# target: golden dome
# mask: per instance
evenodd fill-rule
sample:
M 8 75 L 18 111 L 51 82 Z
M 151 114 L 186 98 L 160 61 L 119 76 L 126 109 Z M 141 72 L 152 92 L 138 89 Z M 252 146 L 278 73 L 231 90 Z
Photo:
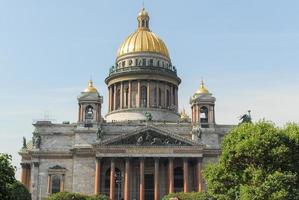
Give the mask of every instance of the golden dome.
M 90 80 L 89 79 L 88 86 L 84 91 L 84 92 L 89 93 L 98 93 L 97 89 L 93 86 L 93 82 L 94 81 Z
M 196 94 L 209 94 L 209 91 L 205 88 L 204 83 L 202 80 L 201 83 L 200 87 L 196 92 Z
M 152 32 L 150 31 L 149 26 L 149 17 L 147 11 L 143 8 L 140 12 L 137 18 L 138 20 L 138 28 L 135 32 L 128 36 L 118 49 L 117 56 L 118 57 L 122 56 L 126 54 L 141 52 L 150 52 L 159 54 L 165 56 L 170 59 L 169 55 L 168 50 L 164 42 L 156 35 Z

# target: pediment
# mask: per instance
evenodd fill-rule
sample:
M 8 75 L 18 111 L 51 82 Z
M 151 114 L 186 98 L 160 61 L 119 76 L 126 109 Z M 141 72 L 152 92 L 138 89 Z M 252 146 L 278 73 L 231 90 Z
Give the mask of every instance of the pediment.
M 186 138 L 155 127 L 151 126 L 147 126 L 147 127 L 139 129 L 129 133 L 105 140 L 101 142 L 101 145 L 110 146 L 126 145 L 143 146 L 193 146 L 198 145 L 198 144 Z

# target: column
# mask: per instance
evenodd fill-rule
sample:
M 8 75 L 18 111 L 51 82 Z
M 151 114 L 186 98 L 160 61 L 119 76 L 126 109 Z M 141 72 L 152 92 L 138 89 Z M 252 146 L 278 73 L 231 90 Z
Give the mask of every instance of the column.
M 30 193 L 31 191 L 31 187 L 30 189 L 31 181 L 31 167 L 29 163 L 27 166 L 27 188 Z
M 99 194 L 100 192 L 100 178 L 101 170 L 100 172 L 101 168 L 101 163 L 100 159 L 96 159 L 95 175 L 95 185 L 94 192 L 95 194 Z
M 81 122 L 81 116 L 80 118 L 81 112 L 80 113 L 81 110 L 81 106 L 82 105 L 78 104 L 79 109 L 78 110 L 78 122 Z
M 131 108 L 131 81 L 129 81 L 128 85 L 129 83 L 128 88 L 128 103 L 127 107 L 130 108 Z
M 60 188 L 60 192 L 64 192 L 64 188 L 65 176 L 63 173 L 61 176 L 61 183 Z
M 148 81 L 147 84 L 147 108 L 151 107 L 150 106 L 150 81 Z
M 155 170 L 154 175 L 154 200 L 159 200 L 159 159 L 157 158 L 155 159 L 154 170 Z
M 109 196 L 111 200 L 114 200 L 115 198 L 115 163 L 114 159 L 111 159 L 110 175 L 110 196 Z
M 22 163 L 21 166 L 22 170 L 21 171 L 21 181 L 24 186 L 26 183 L 26 168 L 24 163 Z
M 158 108 L 160 106 L 159 101 L 160 96 L 159 91 L 159 82 L 156 82 L 156 88 L 157 92 L 156 90 L 157 97 L 156 95 L 157 100 L 156 98 L 157 106 Z
M 120 95 L 120 109 L 124 108 L 123 107 L 123 98 L 124 94 L 123 89 L 123 82 L 121 82 Z
M 199 106 L 197 104 L 195 107 L 195 116 L 196 114 L 195 118 L 197 120 L 195 120 L 197 124 L 199 121 L 199 112 L 198 112 L 199 110 Z
M 139 108 L 140 106 L 140 80 L 138 80 L 137 87 L 137 97 L 136 102 L 137 106 L 135 107 Z
M 173 97 L 174 97 L 173 90 L 173 86 L 171 83 L 170 88 L 170 108 L 171 106 L 171 109 L 174 104 Z
M 169 170 L 168 168 L 169 178 L 169 182 L 168 180 L 169 184 L 169 193 L 173 193 L 174 191 L 174 178 L 173 174 L 174 176 L 173 165 L 173 158 L 169 158 L 169 162 L 168 166 Z
M 175 93 L 176 97 L 175 95 L 176 103 L 176 111 L 178 111 L 178 103 L 179 105 L 178 100 L 178 88 L 176 85 Z
M 108 112 L 112 111 L 111 110 L 110 107 L 111 109 L 111 103 L 110 100 L 111 102 L 111 98 L 110 94 L 111 96 L 110 90 L 110 86 L 108 86 Z
M 113 98 L 113 110 L 116 110 L 116 84 L 114 84 Z
M 197 162 L 197 190 L 198 192 L 202 192 L 203 190 L 202 174 L 202 159 L 198 159 Z
M 130 200 L 130 178 L 129 180 L 130 176 L 130 161 L 131 160 L 127 159 L 125 161 L 125 176 L 124 191 L 124 200 Z
M 84 117 L 83 117 L 85 113 L 85 109 L 84 111 L 85 108 L 82 104 L 81 106 L 81 121 L 84 121 Z
M 188 167 L 188 160 L 189 159 L 185 158 L 183 160 L 183 166 L 184 182 L 184 192 L 187 193 L 188 191 L 189 186 L 188 181 L 188 172 L 189 174 Z
M 51 184 L 52 180 L 51 179 L 51 175 L 48 175 L 48 190 L 47 191 L 49 195 L 51 192 Z
M 164 108 L 167 108 L 167 85 L 165 81 L 164 84 Z
M 139 200 L 144 200 L 144 160 L 142 157 L 140 160 L 140 196 Z
M 191 120 L 193 124 L 195 120 L 194 116 L 195 116 L 194 108 L 193 104 L 191 108 L 192 115 L 192 119 Z
M 112 94 L 113 96 L 112 90 L 112 86 L 109 86 L 109 112 L 111 112 L 113 108 L 112 105 Z

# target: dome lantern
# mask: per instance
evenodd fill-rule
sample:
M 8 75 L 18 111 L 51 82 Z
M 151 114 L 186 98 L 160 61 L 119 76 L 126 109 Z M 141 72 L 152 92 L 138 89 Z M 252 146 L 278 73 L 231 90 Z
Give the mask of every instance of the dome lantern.
M 139 13 L 137 18 L 138 22 L 138 29 L 150 30 L 149 29 L 149 18 L 150 20 L 148 13 L 145 9 L 146 8 L 142 8 L 142 9 Z

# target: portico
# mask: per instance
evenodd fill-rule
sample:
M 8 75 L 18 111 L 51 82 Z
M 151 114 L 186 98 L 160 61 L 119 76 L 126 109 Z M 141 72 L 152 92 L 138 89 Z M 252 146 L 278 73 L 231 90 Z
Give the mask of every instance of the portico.
M 202 191 L 201 185 L 202 185 L 201 165 L 202 165 L 201 159 L 176 157 L 171 158 L 161 157 L 143 157 L 139 158 L 135 157 L 131 158 L 116 158 L 96 158 L 95 179 L 95 194 L 105 194 L 113 200 L 122 199 L 128 200 L 132 199 L 147 200 L 151 199 L 158 200 L 162 198 L 166 194 L 173 192 L 180 192 Z
M 202 191 L 202 176 L 201 172 L 202 168 L 202 146 L 184 138 L 180 138 L 171 134 L 154 127 L 149 126 L 140 130 L 100 142 L 94 146 L 96 152 L 95 183 L 95 194 L 104 193 L 113 200 L 122 199 L 129 200 L 133 199 L 144 200 L 151 200 L 149 199 L 159 200 L 166 194 L 174 192 L 181 192 Z

